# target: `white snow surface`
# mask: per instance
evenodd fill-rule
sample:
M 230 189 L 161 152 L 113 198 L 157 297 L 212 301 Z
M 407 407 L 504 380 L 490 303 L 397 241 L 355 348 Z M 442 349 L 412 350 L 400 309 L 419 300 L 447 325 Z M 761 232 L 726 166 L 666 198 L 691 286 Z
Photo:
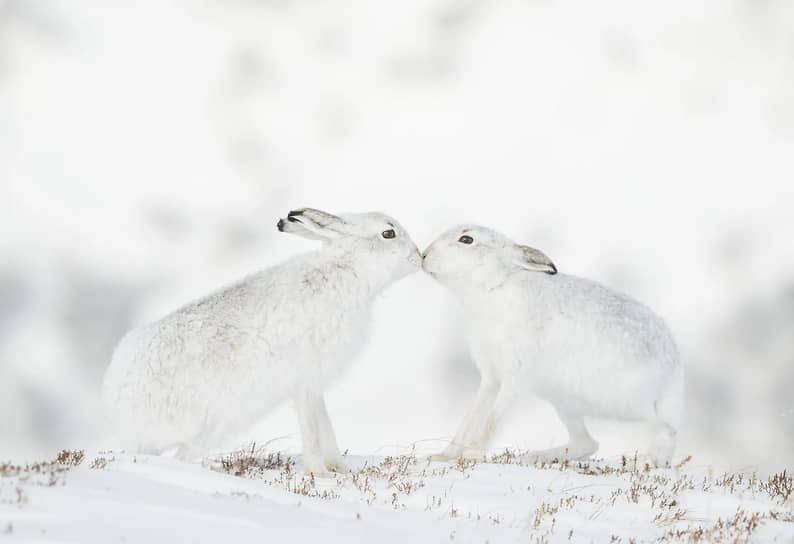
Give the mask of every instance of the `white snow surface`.
M 219 459 L 190 464 L 170 458 L 107 452 L 87 452 L 80 464 L 70 467 L 54 463 L 40 470 L 0 466 L 0 537 L 9 542 L 271 542 L 396 542 L 676 542 L 699 538 L 704 541 L 789 542 L 794 538 L 794 496 L 784 498 L 765 489 L 765 482 L 750 475 L 729 478 L 686 463 L 681 467 L 648 470 L 628 460 L 625 468 L 610 470 L 623 462 L 617 459 L 580 466 L 566 465 L 522 466 L 506 455 L 496 456 L 493 463 L 430 463 L 414 451 L 395 457 L 346 457 L 354 472 L 329 478 L 308 478 L 290 458 L 282 456 L 274 468 L 251 470 L 239 476 L 223 472 Z M 255 459 L 267 459 L 263 451 L 256 450 Z

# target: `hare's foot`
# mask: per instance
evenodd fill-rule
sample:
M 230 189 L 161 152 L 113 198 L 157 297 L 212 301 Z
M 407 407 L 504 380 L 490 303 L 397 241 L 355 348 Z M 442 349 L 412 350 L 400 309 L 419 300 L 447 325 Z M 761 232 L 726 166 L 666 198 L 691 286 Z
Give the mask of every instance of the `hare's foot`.
M 304 456 L 303 463 L 303 470 L 305 474 L 313 474 L 317 477 L 330 477 L 336 473 L 349 473 L 350 469 L 346 465 L 341 458 L 324 458 L 318 455 Z
M 482 461 L 485 455 L 483 450 L 477 449 L 467 449 L 460 453 L 444 451 L 440 453 L 428 456 L 428 460 L 432 462 L 455 462 L 461 459 L 477 461 Z
M 452 460 L 457 459 L 457 456 L 451 455 L 445 451 L 435 454 L 429 455 L 428 460 L 432 462 L 447 462 Z
M 340 457 L 326 458 L 324 463 L 326 468 L 329 472 L 345 474 L 351 472 L 349 468 L 342 459 L 340 455 Z
M 589 433 L 585 425 L 583 414 L 571 413 L 560 406 L 554 405 L 560 419 L 566 427 L 569 437 L 569 443 L 560 447 L 530 452 L 522 456 L 522 461 L 529 462 L 535 462 L 539 461 L 546 462 L 573 460 L 582 460 L 588 458 L 598 450 L 598 443 Z
M 525 454 L 521 455 L 521 461 L 527 463 L 531 464 L 539 462 L 562 462 L 571 459 L 567 446 L 562 446 L 564 447 L 551 448 L 543 450 L 532 451 Z
M 428 457 L 428 461 L 443 462 L 457 461 L 461 458 L 479 460 L 482 458 L 482 450 L 472 445 L 464 448 L 454 441 L 449 443 L 443 451 L 437 454 L 431 455 Z
M 311 473 L 311 474 L 320 475 L 325 474 L 327 470 L 325 464 L 323 460 L 320 456 L 313 456 L 304 455 L 303 460 L 303 470 L 307 475 Z
M 648 454 L 651 460 L 651 466 L 663 467 L 670 466 L 672 457 L 678 435 L 676 428 L 668 424 L 662 423 L 657 426 Z
M 475 452 L 467 450 L 460 454 L 454 456 L 443 453 L 436 454 L 428 456 L 428 460 L 432 462 L 456 462 L 461 459 L 475 461 L 480 461 L 484 458 L 483 454 L 479 450 Z
M 449 444 L 443 451 L 439 453 L 428 456 L 428 461 L 439 462 L 445 462 L 456 461 L 463 456 L 463 453 L 459 447 Z
M 486 457 L 486 453 L 485 449 L 473 447 L 464 450 L 462 454 L 458 457 L 468 460 L 479 461 L 483 461 Z
M 562 462 L 568 460 L 582 460 L 588 458 L 597 451 L 598 447 L 597 442 L 594 441 L 590 442 L 574 444 L 572 443 L 562 446 L 543 450 L 533 451 L 521 456 L 521 460 L 528 463 L 541 462 Z

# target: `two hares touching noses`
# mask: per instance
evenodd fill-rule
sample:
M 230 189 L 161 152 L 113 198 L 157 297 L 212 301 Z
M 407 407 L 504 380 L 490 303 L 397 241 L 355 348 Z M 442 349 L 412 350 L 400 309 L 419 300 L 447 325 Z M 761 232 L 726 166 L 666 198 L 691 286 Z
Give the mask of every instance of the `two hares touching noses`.
M 346 470 L 324 402 L 324 391 L 352 360 L 366 340 L 373 298 L 386 287 L 421 267 L 455 294 L 463 308 L 469 349 L 482 377 L 479 390 L 452 441 L 434 460 L 481 457 L 508 404 L 518 395 L 532 393 L 552 403 L 569 434 L 568 445 L 528 454 L 531 459 L 584 458 L 596 452 L 598 445 L 586 430 L 585 415 L 652 422 L 655 436 L 648 454 L 656 465 L 670 464 L 682 411 L 683 374 L 676 346 L 664 321 L 642 304 L 591 281 L 562 274 L 542 251 L 517 244 L 491 229 L 470 225 L 453 228 L 436 239 L 422 255 L 399 222 L 381 213 L 335 215 L 309 208 L 293 211 L 278 222 L 278 230 L 323 242 L 321 248 L 260 272 L 183 307 L 160 320 L 129 332 L 119 343 L 104 379 L 103 396 L 126 448 L 155 454 L 171 449 L 182 458 L 197 457 L 234 432 L 244 430 L 285 399 L 293 400 L 301 430 L 304 471 L 317 474 Z

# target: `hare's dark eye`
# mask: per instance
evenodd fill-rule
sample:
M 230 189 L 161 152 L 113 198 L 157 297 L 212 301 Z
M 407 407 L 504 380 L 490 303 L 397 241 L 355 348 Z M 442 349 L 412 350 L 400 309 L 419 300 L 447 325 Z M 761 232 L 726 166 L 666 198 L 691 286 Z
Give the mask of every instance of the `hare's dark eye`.
M 472 237 L 467 235 L 462 235 L 458 240 L 458 242 L 465 244 L 471 244 L 473 243 L 473 239 Z
M 389 229 L 382 232 L 382 237 L 386 239 L 391 239 L 395 238 L 396 235 L 394 230 L 393 229 Z

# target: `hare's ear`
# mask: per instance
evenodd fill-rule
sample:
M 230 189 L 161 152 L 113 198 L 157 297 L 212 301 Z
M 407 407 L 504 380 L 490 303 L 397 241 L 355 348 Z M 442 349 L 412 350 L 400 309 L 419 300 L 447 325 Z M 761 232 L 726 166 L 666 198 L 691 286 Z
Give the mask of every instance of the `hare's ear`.
M 516 252 L 516 256 L 514 260 L 515 264 L 527 270 L 543 272 L 552 275 L 557 273 L 557 269 L 551 259 L 542 252 L 534 248 L 521 245 L 515 247 Z
M 277 225 L 279 231 L 295 234 L 305 238 L 326 241 L 339 237 L 341 233 L 340 229 L 344 224 L 344 220 L 338 216 L 319 210 L 311 208 L 303 208 L 296 210 L 290 211 L 285 219 L 280 219 Z

